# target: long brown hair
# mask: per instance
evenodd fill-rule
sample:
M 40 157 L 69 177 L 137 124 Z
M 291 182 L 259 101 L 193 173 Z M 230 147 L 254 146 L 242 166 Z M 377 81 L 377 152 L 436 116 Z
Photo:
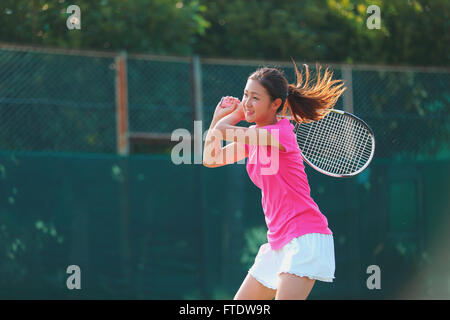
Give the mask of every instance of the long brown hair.
M 342 80 L 332 80 L 333 72 L 326 67 L 322 76 L 321 72 L 322 66 L 316 65 L 316 75 L 315 83 L 311 83 L 311 79 L 308 67 L 309 66 L 305 65 L 305 73 L 299 72 L 294 61 L 295 72 L 297 79 L 297 84 L 289 84 L 282 71 L 275 68 L 270 68 L 266 67 L 259 69 L 250 75 L 249 79 L 258 80 L 265 88 L 271 97 L 272 101 L 279 98 L 283 101 L 276 113 L 282 111 L 282 115 L 286 116 L 287 109 L 296 122 L 308 122 L 320 120 L 333 108 L 339 98 L 346 89 Z

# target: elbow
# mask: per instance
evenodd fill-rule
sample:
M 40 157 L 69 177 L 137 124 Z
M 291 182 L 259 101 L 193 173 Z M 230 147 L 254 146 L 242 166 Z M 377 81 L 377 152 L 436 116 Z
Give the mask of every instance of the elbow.
M 211 168 L 212 166 L 207 163 L 208 162 L 203 161 L 203 163 L 202 163 L 204 167 Z
M 209 168 L 216 168 L 217 166 L 218 165 L 213 165 L 205 163 L 203 163 L 203 166 Z
M 204 167 L 211 168 L 215 168 L 219 166 L 217 162 L 214 160 L 203 160 L 203 162 L 202 163 Z
M 213 168 L 214 167 L 211 163 L 213 162 L 211 161 L 207 161 L 209 160 L 204 158 L 202 161 L 202 165 L 205 167 L 209 168 Z

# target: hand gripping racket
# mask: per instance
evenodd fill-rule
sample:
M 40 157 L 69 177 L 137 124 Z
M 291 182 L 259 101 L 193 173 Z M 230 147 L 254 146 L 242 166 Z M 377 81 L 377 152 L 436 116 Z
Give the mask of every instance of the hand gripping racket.
M 314 169 L 324 174 L 335 177 L 347 177 L 354 176 L 362 172 L 369 164 L 373 157 L 375 149 L 375 138 L 372 130 L 364 121 L 352 114 L 341 110 L 332 109 L 325 117 L 320 120 L 308 123 L 296 123 L 294 130 L 304 161 Z

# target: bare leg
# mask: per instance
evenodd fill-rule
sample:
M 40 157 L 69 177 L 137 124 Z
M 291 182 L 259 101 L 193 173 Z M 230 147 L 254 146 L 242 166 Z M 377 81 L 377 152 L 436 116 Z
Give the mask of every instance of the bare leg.
M 311 279 L 307 277 L 300 277 L 292 274 L 286 273 L 281 273 L 279 276 L 278 289 L 276 295 L 275 300 L 305 300 L 309 294 L 314 285 L 315 280 Z
M 268 288 L 257 281 L 254 277 L 249 274 L 247 275 L 238 291 L 235 296 L 233 300 L 272 300 L 275 296 L 276 290 Z

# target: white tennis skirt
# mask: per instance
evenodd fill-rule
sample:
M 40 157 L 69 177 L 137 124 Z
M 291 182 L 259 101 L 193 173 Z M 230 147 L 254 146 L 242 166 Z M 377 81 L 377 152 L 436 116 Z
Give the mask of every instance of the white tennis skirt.
M 269 243 L 263 244 L 260 248 L 253 265 L 248 271 L 254 278 L 265 286 L 276 290 L 278 283 L 278 275 L 281 273 L 288 273 L 303 277 L 328 282 L 332 282 L 334 278 L 335 266 L 334 246 L 333 235 L 329 234 L 310 233 L 293 239 L 281 248 L 277 250 L 272 250 Z

